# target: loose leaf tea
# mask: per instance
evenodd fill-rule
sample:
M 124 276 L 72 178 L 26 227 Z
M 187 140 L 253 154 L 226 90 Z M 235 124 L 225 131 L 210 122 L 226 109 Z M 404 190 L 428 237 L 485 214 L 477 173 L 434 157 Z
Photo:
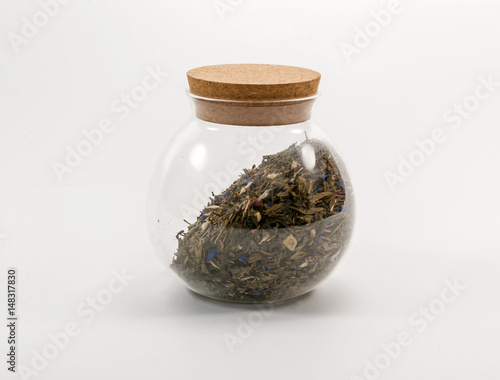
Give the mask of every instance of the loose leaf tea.
M 194 290 L 209 297 L 236 302 L 272 302 L 305 293 L 330 273 L 346 247 L 352 231 L 351 211 L 346 208 L 346 189 L 333 156 L 329 147 L 317 140 L 307 139 L 302 145 L 295 144 L 276 154 L 265 156 L 261 164 L 245 170 L 238 180 L 222 193 L 212 197 L 195 222 L 177 235 L 178 247 L 171 267 Z M 313 152 L 312 166 L 304 152 Z

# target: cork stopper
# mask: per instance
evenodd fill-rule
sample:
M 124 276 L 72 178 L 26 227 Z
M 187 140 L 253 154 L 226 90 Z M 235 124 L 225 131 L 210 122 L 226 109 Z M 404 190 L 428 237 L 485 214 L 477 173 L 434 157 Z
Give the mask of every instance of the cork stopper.
M 191 70 L 187 73 L 191 97 L 195 100 L 196 116 L 203 120 L 221 124 L 264 126 L 293 124 L 309 120 L 313 102 L 317 93 L 321 76 L 318 72 L 304 68 L 278 65 L 256 64 L 228 64 L 202 67 Z
M 321 75 L 315 71 L 298 67 L 261 64 L 227 64 L 202 67 L 191 70 L 187 73 L 190 89 L 192 94 L 207 98 L 241 101 L 272 101 L 312 97 L 317 93 Z

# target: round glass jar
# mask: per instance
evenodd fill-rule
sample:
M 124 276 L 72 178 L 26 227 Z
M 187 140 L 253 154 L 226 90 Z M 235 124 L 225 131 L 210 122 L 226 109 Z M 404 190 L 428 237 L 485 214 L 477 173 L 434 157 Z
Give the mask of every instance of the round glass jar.
M 190 89 L 188 93 L 194 112 L 193 118 L 177 132 L 161 156 L 151 182 L 148 198 L 148 224 L 151 240 L 163 263 L 174 270 L 190 289 L 205 296 L 220 300 L 245 303 L 260 303 L 281 301 L 299 296 L 311 290 L 330 274 L 348 247 L 354 224 L 354 199 L 349 175 L 328 134 L 311 120 L 311 109 L 317 96 L 320 74 L 314 71 L 295 67 L 268 65 L 218 65 L 191 70 L 188 74 Z

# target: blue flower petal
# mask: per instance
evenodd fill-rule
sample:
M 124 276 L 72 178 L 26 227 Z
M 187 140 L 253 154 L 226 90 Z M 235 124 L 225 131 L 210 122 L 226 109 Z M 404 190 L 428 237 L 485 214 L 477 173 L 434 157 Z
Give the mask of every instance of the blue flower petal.
M 215 248 L 213 248 L 210 252 L 206 261 L 207 262 L 213 258 L 217 253 L 217 249 Z
M 239 258 L 239 260 L 245 264 L 248 264 L 244 259 L 242 255 L 240 255 Z
M 336 182 L 340 185 L 338 186 L 342 186 L 340 187 L 344 188 L 344 184 L 340 181 Z
M 265 291 L 262 291 L 250 294 L 253 296 L 260 295 L 261 295 L 267 291 L 268 290 L 263 290 Z

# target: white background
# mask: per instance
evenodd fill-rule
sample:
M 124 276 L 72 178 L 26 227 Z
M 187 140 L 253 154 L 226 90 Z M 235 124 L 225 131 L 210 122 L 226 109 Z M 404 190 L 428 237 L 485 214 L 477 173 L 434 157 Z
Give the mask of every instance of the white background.
M 220 16 L 211 0 L 70 1 L 16 53 L 7 35 L 21 32 L 24 17 L 31 19 L 41 8 L 37 2 L 24 0 L 0 4 L 0 316 L 6 318 L 6 269 L 11 266 L 19 269 L 19 360 L 30 368 L 34 357 L 51 343 L 48 334 L 62 331 L 70 320 L 78 324 L 80 333 L 40 371 L 37 379 L 323 379 L 363 378 L 367 360 L 373 363 L 383 351 L 381 344 L 393 341 L 401 330 L 411 335 L 413 341 L 377 376 L 382 379 L 498 379 L 500 372 L 498 343 L 500 224 L 500 149 L 500 87 L 454 130 L 442 119 L 447 110 L 475 93 L 479 77 L 500 80 L 500 5 L 492 0 L 401 0 L 401 12 L 348 61 L 339 46 L 343 42 L 353 45 L 356 31 L 375 18 L 369 12 L 387 9 L 388 1 L 299 1 L 255 0 L 237 1 Z M 185 94 L 187 69 L 217 63 L 271 63 L 304 66 L 322 72 L 322 96 L 315 109 L 315 120 L 331 132 L 349 167 L 357 195 L 357 227 L 352 247 L 334 274 L 308 296 L 263 315 L 256 308 L 213 302 L 189 293 L 181 281 L 163 267 L 150 246 L 146 229 L 145 200 L 149 178 L 161 150 L 191 113 Z M 83 138 L 82 131 L 96 128 L 103 117 L 113 119 L 117 128 L 60 183 L 52 169 L 53 162 L 64 162 L 67 145 L 74 147 Z M 392 192 L 384 176 L 387 171 L 397 173 L 400 155 L 406 158 L 417 148 L 413 140 L 429 138 L 438 127 L 446 130 L 447 140 Z M 112 102 L 141 82 L 149 67 L 159 66 L 170 75 L 124 121 L 111 111 Z M 125 270 L 136 278 L 90 323 L 76 311 L 80 304 L 106 288 L 115 271 Z M 409 320 L 439 297 L 447 279 L 467 287 L 422 334 Z M 250 317 L 261 323 L 245 335 L 241 328 Z M 0 330 L 0 352 L 7 352 L 7 329 Z M 231 347 L 225 341 L 229 333 L 242 339 Z M 2 358 L 0 378 L 7 378 L 6 362 Z

